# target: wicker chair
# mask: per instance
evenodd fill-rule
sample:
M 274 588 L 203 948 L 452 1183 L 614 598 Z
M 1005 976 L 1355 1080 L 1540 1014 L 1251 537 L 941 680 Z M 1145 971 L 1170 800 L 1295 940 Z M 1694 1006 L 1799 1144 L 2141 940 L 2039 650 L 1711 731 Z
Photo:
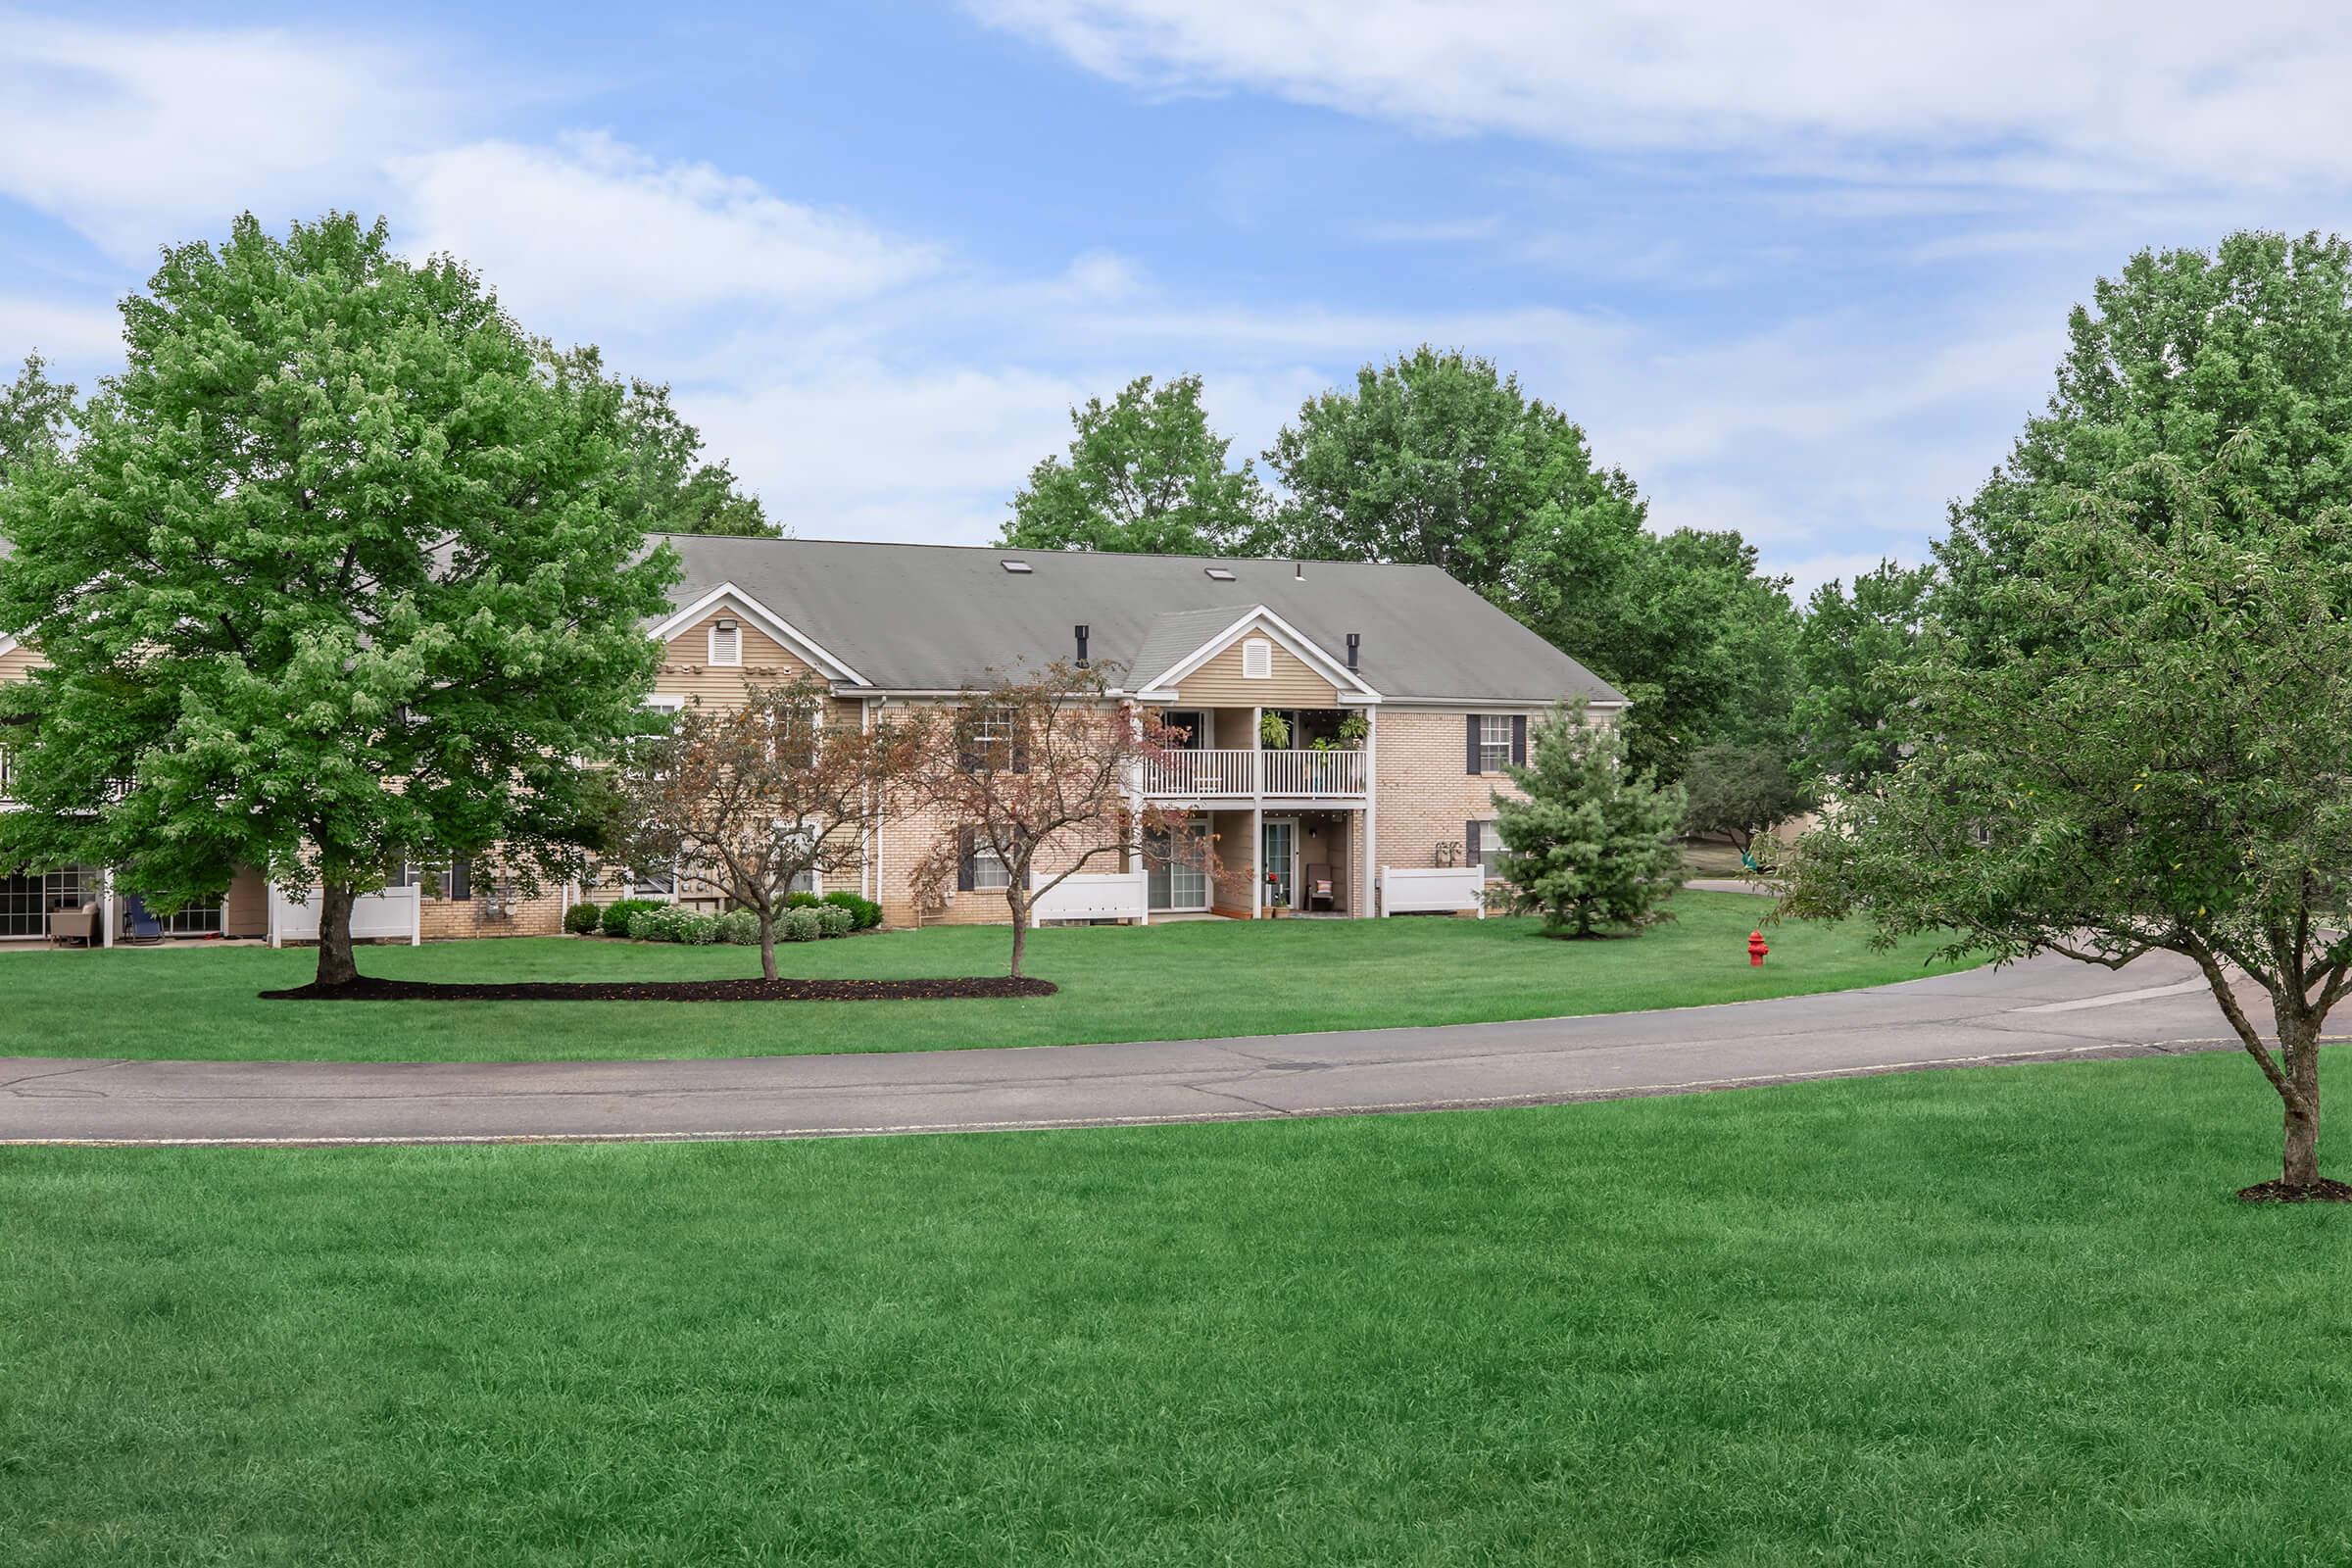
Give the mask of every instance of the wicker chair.
M 101 906 L 97 902 L 76 906 L 62 903 L 52 907 L 48 919 L 48 933 L 51 946 L 56 947 L 72 942 L 86 948 L 97 946 L 101 933 Z

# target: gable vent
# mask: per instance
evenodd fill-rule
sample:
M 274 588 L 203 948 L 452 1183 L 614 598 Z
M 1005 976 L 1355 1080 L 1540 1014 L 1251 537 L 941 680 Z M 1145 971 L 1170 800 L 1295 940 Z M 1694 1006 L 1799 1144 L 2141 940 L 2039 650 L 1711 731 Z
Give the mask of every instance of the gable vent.
M 709 638 L 709 662 L 714 665 L 735 666 L 742 662 L 741 636 L 739 623 L 733 617 L 721 617 L 711 625 Z
M 1236 580 L 1236 575 L 1232 570 L 1219 566 L 1209 566 L 1204 568 L 1204 575 L 1213 580 L 1230 582 Z
M 1024 561 L 1012 560 L 1002 560 L 1001 564 L 1003 569 L 1008 573 L 1017 574 L 1030 574 L 1033 570 L 1032 564 Z
M 1243 649 L 1243 674 L 1246 679 L 1266 679 L 1271 677 L 1271 644 L 1265 639 L 1253 638 L 1245 642 Z

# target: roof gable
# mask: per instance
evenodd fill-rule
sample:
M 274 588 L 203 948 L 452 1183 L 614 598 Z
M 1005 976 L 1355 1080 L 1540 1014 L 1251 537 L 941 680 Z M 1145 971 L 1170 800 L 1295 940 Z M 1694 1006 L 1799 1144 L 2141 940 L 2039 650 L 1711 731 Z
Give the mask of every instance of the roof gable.
M 1380 701 L 1379 693 L 1263 605 L 1251 606 L 1156 674 L 1150 673 L 1150 662 L 1141 661 L 1133 673 L 1137 694 L 1149 697 L 1174 697 L 1183 680 L 1223 652 L 1253 633 L 1263 635 L 1332 684 L 1341 698 L 1368 704 Z M 1194 612 L 1180 618 L 1189 626 L 1222 612 Z

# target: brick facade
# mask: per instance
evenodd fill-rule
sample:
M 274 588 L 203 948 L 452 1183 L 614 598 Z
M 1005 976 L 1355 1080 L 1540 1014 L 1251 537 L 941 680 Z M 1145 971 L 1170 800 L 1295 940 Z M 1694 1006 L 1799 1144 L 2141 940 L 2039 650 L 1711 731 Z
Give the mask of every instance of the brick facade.
M 1466 721 L 1463 711 L 1382 708 L 1376 725 L 1377 863 L 1403 868 L 1438 865 L 1441 846 L 1450 846 L 1454 863 L 1461 863 L 1467 820 L 1493 821 L 1494 793 L 1519 793 L 1503 774 L 1468 772 Z M 1531 727 L 1539 714 L 1527 712 Z

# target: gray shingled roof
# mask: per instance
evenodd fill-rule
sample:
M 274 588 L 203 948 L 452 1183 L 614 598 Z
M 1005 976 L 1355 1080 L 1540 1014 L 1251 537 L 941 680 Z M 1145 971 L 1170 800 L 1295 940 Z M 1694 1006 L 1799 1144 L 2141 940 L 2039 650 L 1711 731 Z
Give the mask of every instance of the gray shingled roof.
M 1361 633 L 1360 677 L 1385 696 L 1407 699 L 1461 699 L 1547 704 L 1565 695 L 1622 702 L 1608 684 L 1438 568 L 1420 565 L 1021 551 L 994 548 L 670 535 L 686 570 L 675 601 L 685 606 L 729 581 L 878 686 L 896 689 L 954 689 L 984 680 L 989 672 L 1069 657 L 1076 623 L 1090 625 L 1092 658 L 1123 664 L 1136 679 L 1152 677 L 1251 608 L 1262 604 L 1336 660 L 1345 661 L 1347 633 Z M 1004 571 L 1007 558 L 1029 563 L 1028 574 Z M 1205 575 L 1211 565 L 1234 573 L 1230 582 Z

